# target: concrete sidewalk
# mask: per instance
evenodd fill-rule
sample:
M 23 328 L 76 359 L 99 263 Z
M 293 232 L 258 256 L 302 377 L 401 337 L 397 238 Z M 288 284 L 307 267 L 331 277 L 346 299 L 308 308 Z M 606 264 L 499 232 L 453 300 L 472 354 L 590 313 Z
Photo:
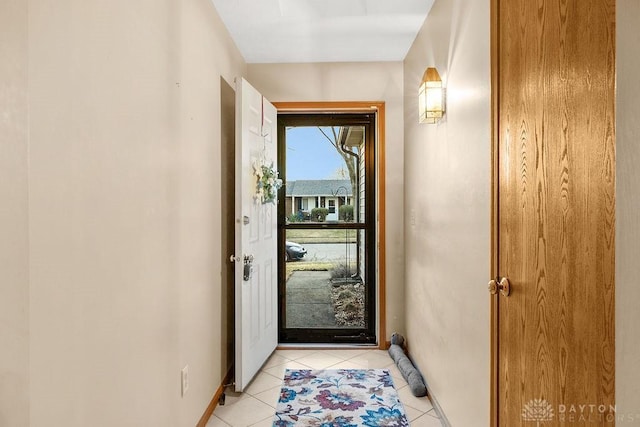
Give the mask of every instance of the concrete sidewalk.
M 331 296 L 330 272 L 326 271 L 294 271 L 288 280 L 286 286 L 286 328 L 327 328 L 336 327 L 335 316 Z

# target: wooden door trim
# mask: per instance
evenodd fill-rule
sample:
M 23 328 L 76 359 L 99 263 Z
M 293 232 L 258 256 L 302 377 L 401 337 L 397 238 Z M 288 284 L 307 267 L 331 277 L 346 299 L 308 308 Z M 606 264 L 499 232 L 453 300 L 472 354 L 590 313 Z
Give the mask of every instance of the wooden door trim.
M 377 133 L 377 168 L 376 172 L 378 181 L 377 193 L 378 225 L 378 269 L 379 273 L 378 282 L 378 314 L 377 318 L 378 324 L 378 348 L 387 349 L 386 336 L 386 218 L 385 212 L 386 197 L 386 182 L 385 175 L 386 171 L 385 154 L 385 101 L 355 101 L 351 102 L 333 101 L 331 102 L 272 102 L 279 112 L 319 112 L 323 111 L 340 112 L 370 112 L 375 111 L 377 115 L 376 123 Z
M 386 338 L 386 234 L 386 183 L 385 129 L 385 102 L 379 102 L 376 107 L 378 113 L 377 128 L 378 154 L 378 180 L 379 185 L 378 189 L 379 227 L 378 231 L 379 239 L 378 254 L 379 288 L 378 292 L 379 298 L 379 329 L 380 333 L 379 340 L 379 348 L 384 349 L 388 348 Z
M 490 7 L 490 22 L 491 88 L 491 183 L 490 248 L 490 273 L 492 278 L 498 277 L 498 258 L 499 190 L 499 102 L 499 60 L 498 56 L 499 48 L 499 0 L 491 0 Z M 498 310 L 499 298 L 490 295 L 490 373 L 491 377 L 490 384 L 490 427 L 498 427 Z

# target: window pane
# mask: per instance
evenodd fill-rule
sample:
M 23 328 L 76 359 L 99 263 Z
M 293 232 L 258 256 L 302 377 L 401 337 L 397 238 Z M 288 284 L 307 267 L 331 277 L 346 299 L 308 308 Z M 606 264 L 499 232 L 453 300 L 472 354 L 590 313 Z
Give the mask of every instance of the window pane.
M 365 214 L 365 126 L 304 126 L 286 128 L 286 188 L 285 216 L 288 223 L 299 222 L 364 222 Z
M 286 328 L 366 328 L 365 304 L 367 284 L 365 282 L 364 230 L 329 230 L 287 229 L 286 234 L 285 256 L 286 274 Z

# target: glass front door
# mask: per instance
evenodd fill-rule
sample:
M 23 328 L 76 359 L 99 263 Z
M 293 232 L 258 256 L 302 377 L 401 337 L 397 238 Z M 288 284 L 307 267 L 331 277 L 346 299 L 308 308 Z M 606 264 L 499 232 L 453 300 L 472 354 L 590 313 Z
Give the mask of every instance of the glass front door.
M 280 254 L 279 265 L 279 338 L 281 343 L 375 343 L 376 308 L 375 247 L 375 175 L 375 115 L 346 113 L 338 114 L 288 114 L 278 115 L 279 165 L 280 176 L 285 182 L 279 200 L 278 213 Z

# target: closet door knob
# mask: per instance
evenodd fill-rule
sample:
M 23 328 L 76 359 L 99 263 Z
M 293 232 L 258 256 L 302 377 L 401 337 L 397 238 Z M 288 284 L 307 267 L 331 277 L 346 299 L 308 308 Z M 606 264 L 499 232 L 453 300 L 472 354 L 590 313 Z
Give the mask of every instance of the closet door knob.
M 509 280 L 505 277 L 498 277 L 489 281 L 488 285 L 488 289 L 491 295 L 496 295 L 499 290 L 503 296 L 508 297 L 510 294 L 511 288 Z

